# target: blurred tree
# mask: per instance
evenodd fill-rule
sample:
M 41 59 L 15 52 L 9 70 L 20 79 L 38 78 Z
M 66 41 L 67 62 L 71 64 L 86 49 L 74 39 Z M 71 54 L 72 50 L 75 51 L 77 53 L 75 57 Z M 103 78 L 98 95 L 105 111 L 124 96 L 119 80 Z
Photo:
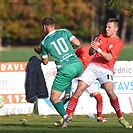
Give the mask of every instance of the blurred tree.
M 84 39 L 84 38 L 88 38 L 88 36 L 90 36 L 91 32 L 90 30 L 91 18 L 94 14 L 91 9 L 92 5 L 88 2 L 86 2 L 86 0 L 74 0 L 71 2 L 66 1 L 68 0 L 50 0 L 42 1 L 44 0 L 39 1 L 29 0 L 25 0 L 21 1 L 17 0 L 4 0 L 6 1 L 2 1 L 1 10 L 2 18 L 1 25 L 2 32 L 1 36 L 6 37 L 4 38 L 18 39 L 18 38 L 22 40 L 23 41 L 27 41 L 27 39 L 31 39 L 40 38 L 42 31 L 41 26 L 41 22 L 44 17 L 49 16 L 54 17 L 57 23 L 57 28 L 67 28 L 73 32 L 77 36 Z M 2 13 L 3 11 L 4 13 L 3 15 Z
M 36 23 L 37 20 L 35 8 L 33 7 L 31 3 L 25 0 L 23 1 L 16 0 L 14 1 L 7 2 L 5 3 L 9 5 L 8 10 L 6 10 L 9 16 L 6 19 L 3 26 L 4 28 L 4 33 L 5 37 L 10 37 L 15 38 L 13 39 L 19 38 L 24 40 L 28 38 L 31 39 L 35 38 L 34 34 L 35 35 L 36 33 L 36 37 L 39 37 L 40 31 L 38 28 L 39 27 L 38 22 Z
M 105 9 L 105 5 L 104 7 L 105 3 L 105 0 L 90 0 L 91 4 L 92 4 L 92 8 L 93 16 L 91 19 L 91 27 L 90 25 L 91 31 L 91 40 L 92 40 L 94 36 L 99 34 L 99 33 L 104 31 L 105 26 L 103 22 L 105 18 L 106 14 Z
M 53 13 L 52 13 L 57 23 L 57 27 L 62 28 L 66 28 L 70 30 L 78 37 L 83 39 L 87 39 L 91 34 L 91 28 L 90 30 L 91 24 L 91 18 L 93 17 L 92 4 L 89 2 L 84 1 L 86 0 L 74 0 L 70 2 L 67 1 L 69 0 L 60 0 L 60 2 L 54 2 L 52 6 L 53 6 Z
M 0 49 L 2 46 L 2 37 L 4 37 L 3 30 L 4 21 L 5 21 L 8 16 L 7 12 L 4 11 L 8 9 L 8 4 L 6 5 L 7 4 L 3 1 L 1 1 L 0 6 L 0 19 L 1 17 L 0 22 Z
M 133 0 L 108 0 L 110 1 L 107 0 L 106 4 L 111 8 L 116 8 L 121 10 L 119 11 L 125 12 L 126 10 L 128 17 L 129 15 L 129 18 L 133 19 Z
M 125 1 L 126 0 L 88 0 L 75 0 L 71 1 L 65 0 L 13 0 L 1 0 L 0 3 L 0 47 L 2 44 L 2 37 L 9 45 L 11 42 L 11 40 L 15 40 L 12 45 L 19 45 L 20 42 L 23 42 L 20 44 L 25 44 L 29 45 L 34 43 L 39 44 L 41 40 L 43 37 L 43 33 L 42 29 L 41 24 L 42 19 L 47 16 L 50 16 L 54 18 L 56 22 L 56 28 L 66 28 L 72 31 L 73 35 L 74 34 L 80 39 L 84 41 L 90 41 L 94 35 L 98 34 L 103 31 L 105 27 L 104 23 L 107 18 L 113 15 L 114 17 L 119 16 L 119 17 L 121 21 L 121 25 L 125 25 L 121 28 L 122 30 L 122 34 L 123 40 L 126 33 L 127 33 L 127 27 L 133 27 L 131 22 L 127 19 L 127 16 L 131 17 L 133 12 L 132 9 L 132 4 L 131 0 Z M 132 28 L 128 28 L 128 33 L 133 33 L 133 31 L 131 31 Z M 121 4 L 121 1 L 125 4 L 124 5 Z M 125 10 L 121 9 L 124 6 Z M 127 37 L 129 38 L 133 38 L 132 35 L 131 37 Z M 110 7 L 110 9 L 107 8 Z M 29 41 L 32 40 L 32 42 Z
M 133 20 L 133 0 L 111 0 L 106 2 L 107 6 L 111 8 L 112 9 L 118 9 L 120 15 L 122 19 L 122 23 L 123 21 L 122 26 L 121 37 L 124 42 L 127 41 L 126 38 L 127 37 L 126 34 L 128 25 L 130 25 L 131 29 L 131 34 L 127 36 L 131 36 L 128 38 L 130 38 L 130 42 L 133 42 L 133 34 L 132 36 L 133 30 L 133 24 L 129 22 L 129 18 L 132 22 Z

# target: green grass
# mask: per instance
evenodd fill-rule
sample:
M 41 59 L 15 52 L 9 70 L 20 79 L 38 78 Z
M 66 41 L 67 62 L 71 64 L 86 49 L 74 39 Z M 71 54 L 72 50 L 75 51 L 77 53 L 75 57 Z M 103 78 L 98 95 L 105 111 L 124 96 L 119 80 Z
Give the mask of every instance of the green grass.
M 55 127 L 53 123 L 58 120 L 60 119 L 59 115 L 50 115 L 43 117 L 45 116 L 39 115 L 34 115 L 34 114 L 30 116 L 28 115 L 14 115 L 0 116 L 0 132 L 3 133 L 9 133 L 7 132 L 14 133 L 22 133 L 20 132 L 27 133 L 122 133 L 120 132 L 127 133 L 132 133 L 133 131 L 133 129 L 126 129 L 119 123 L 115 114 L 107 114 L 103 115 L 107 118 L 108 121 L 105 123 L 98 123 L 96 120 L 96 118 L 94 119 L 89 118 L 87 115 L 76 115 L 74 116 L 72 121 L 68 126 L 67 128 L 63 129 L 60 127 Z M 124 114 L 124 117 L 133 124 L 133 114 Z M 28 120 L 26 121 L 28 122 L 21 121 L 24 119 Z
M 39 58 L 40 58 L 39 55 L 38 55 L 34 52 L 33 47 L 20 47 L 16 48 L 4 48 L 1 50 L 0 51 L 0 62 L 23 62 L 28 61 L 30 57 L 35 55 L 36 56 Z M 133 46 L 131 45 L 129 46 L 124 47 L 117 60 L 122 61 L 126 60 L 127 61 L 132 61 L 133 59 Z M 51 60 L 52 60 L 51 56 L 50 59 Z
M 119 55 L 117 60 L 121 61 L 125 61 L 123 60 L 128 61 L 133 61 L 133 46 L 129 46 L 131 47 L 124 47 L 120 54 L 121 55 Z
M 34 56 L 40 57 L 34 52 L 33 47 L 22 47 L 20 48 L 5 48 L 0 51 L 0 62 L 23 62 L 28 61 L 30 57 L 36 55 Z

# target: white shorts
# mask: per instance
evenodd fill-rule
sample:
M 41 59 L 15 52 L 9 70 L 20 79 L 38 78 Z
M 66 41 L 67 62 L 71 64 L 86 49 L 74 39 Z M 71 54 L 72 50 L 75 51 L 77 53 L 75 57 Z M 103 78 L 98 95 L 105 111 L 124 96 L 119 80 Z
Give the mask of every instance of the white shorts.
M 90 95 L 91 93 L 95 92 L 99 92 L 97 84 L 93 83 L 92 82 L 91 86 L 88 87 L 85 91 L 86 93 Z M 78 78 L 76 78 L 72 80 L 71 91 L 73 94 L 76 90 L 78 85 Z
M 112 71 L 105 68 L 100 67 L 93 64 L 89 64 L 85 70 L 81 75 L 79 78 L 79 80 L 85 81 L 84 82 L 89 86 L 96 80 L 98 80 L 100 84 L 102 84 L 108 82 L 108 81 L 113 82 L 113 73 Z

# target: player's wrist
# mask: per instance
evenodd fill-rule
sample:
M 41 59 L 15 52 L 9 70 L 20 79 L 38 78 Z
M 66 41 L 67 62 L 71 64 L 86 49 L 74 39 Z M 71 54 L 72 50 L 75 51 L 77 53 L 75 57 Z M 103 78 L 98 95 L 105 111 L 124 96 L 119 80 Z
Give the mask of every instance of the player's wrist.
M 101 53 L 102 51 L 99 47 L 97 50 L 98 53 Z

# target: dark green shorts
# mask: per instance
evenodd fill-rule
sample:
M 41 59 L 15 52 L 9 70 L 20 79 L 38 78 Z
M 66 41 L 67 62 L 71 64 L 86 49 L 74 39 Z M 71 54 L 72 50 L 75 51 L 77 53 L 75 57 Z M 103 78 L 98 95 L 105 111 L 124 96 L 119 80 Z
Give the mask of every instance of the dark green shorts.
M 75 61 L 77 62 L 73 62 L 72 64 L 69 64 L 62 68 L 57 70 L 57 73 L 52 86 L 52 89 L 57 90 L 61 92 L 65 91 L 66 89 L 71 87 L 71 83 L 73 78 L 80 76 L 83 70 L 83 66 L 81 62 L 82 61 Z

